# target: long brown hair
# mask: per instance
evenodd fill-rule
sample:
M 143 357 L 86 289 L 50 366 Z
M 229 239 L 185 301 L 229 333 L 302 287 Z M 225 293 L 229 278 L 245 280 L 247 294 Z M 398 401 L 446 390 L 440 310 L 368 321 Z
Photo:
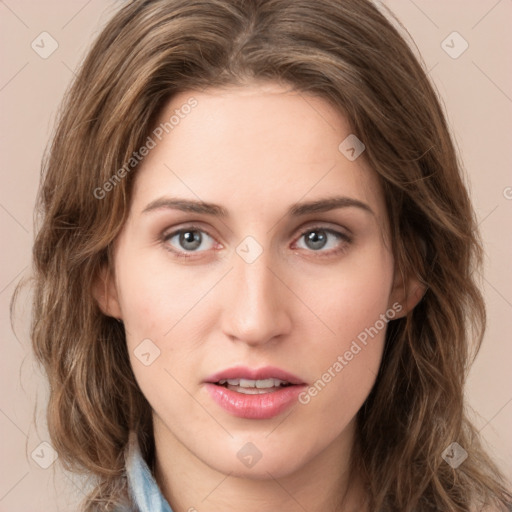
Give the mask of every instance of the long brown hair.
M 367 145 L 364 156 L 381 180 L 391 223 L 394 257 L 405 279 L 414 275 L 428 288 L 419 305 L 404 318 L 389 322 L 383 361 L 374 388 L 358 415 L 357 455 L 353 466 L 363 477 L 372 510 L 414 511 L 464 511 L 484 503 L 504 506 L 512 499 L 499 472 L 480 446 L 475 428 L 466 419 L 463 388 L 472 354 L 479 349 L 485 324 L 485 306 L 475 281 L 482 254 L 472 207 L 461 177 L 461 169 L 438 98 L 423 69 L 403 37 L 369 0 L 134 0 L 122 7 L 99 35 L 66 96 L 46 162 L 38 201 L 41 220 L 33 252 L 35 273 L 32 334 L 33 347 L 48 376 L 51 391 L 48 408 L 48 423 L 53 444 L 67 468 L 93 476 L 96 482 L 83 510 L 107 510 L 127 498 L 123 454 L 130 431 L 136 431 L 146 460 L 153 458 L 151 411 L 132 374 L 122 324 L 101 313 L 91 291 L 102 267 L 113 270 L 110 249 L 127 216 L 136 164 L 127 169 L 126 163 L 145 142 L 163 105 L 178 92 L 264 80 L 278 81 L 323 98 L 347 117 L 355 134 Z M 470 454 L 466 461 L 455 470 L 442 459 L 442 452 L 455 441 Z

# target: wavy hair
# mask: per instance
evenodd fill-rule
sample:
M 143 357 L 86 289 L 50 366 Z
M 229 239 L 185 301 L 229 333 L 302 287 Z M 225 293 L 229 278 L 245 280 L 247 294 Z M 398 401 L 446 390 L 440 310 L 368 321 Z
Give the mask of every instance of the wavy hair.
M 505 507 L 512 500 L 503 477 L 480 445 L 477 432 L 466 417 L 463 388 L 470 363 L 481 342 L 485 325 L 485 306 L 475 279 L 481 264 L 482 251 L 475 220 L 457 156 L 438 97 L 422 65 L 396 27 L 398 22 L 365 0 L 136 0 L 121 7 L 97 38 L 66 95 L 46 158 L 38 200 L 40 218 L 34 249 L 34 293 L 31 335 L 34 352 L 48 375 L 50 392 L 47 416 L 51 440 L 66 468 L 92 476 L 95 482 L 82 510 L 108 511 L 128 498 L 123 452 L 131 431 L 136 431 L 145 459 L 151 461 L 154 456 L 150 407 L 136 383 L 129 361 L 123 325 L 102 313 L 91 292 L 102 268 L 112 269 L 111 248 L 127 217 L 136 167 L 112 183 L 113 178 L 148 137 L 163 106 L 175 93 L 268 80 L 291 85 L 294 89 L 323 98 L 347 118 L 353 130 L 367 147 L 364 156 L 382 183 L 391 226 L 393 254 L 405 281 L 415 275 L 428 289 L 418 306 L 403 318 L 390 322 L 386 336 L 385 350 L 376 384 L 359 413 L 353 468 L 363 476 L 372 510 L 403 512 L 441 510 L 448 512 L 473 510 L 475 506 Z M 470 454 L 457 470 L 444 461 L 441 453 L 455 440 Z

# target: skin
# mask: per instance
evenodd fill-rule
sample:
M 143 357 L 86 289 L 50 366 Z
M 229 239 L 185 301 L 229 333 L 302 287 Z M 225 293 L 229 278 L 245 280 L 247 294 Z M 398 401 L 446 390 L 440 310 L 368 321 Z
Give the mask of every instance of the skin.
M 289 371 L 311 385 L 349 349 L 353 340 L 398 302 L 403 316 L 421 296 L 404 289 L 395 271 L 384 198 L 375 174 L 365 163 L 364 155 L 351 162 L 337 148 L 352 131 L 346 119 L 325 101 L 273 83 L 254 83 L 240 87 L 184 92 L 172 99 L 160 115 L 164 122 L 193 95 L 199 104 L 147 155 L 137 172 L 129 217 L 115 244 L 114 275 L 97 299 L 106 314 L 123 319 L 134 374 L 154 413 L 157 482 L 175 512 L 241 510 L 246 512 L 364 510 L 361 483 L 355 474 L 349 484 L 348 462 L 354 441 L 355 417 L 374 384 L 384 345 L 385 327 L 312 399 L 268 420 L 238 419 L 212 401 L 202 382 L 208 375 L 239 364 L 255 368 L 270 365 Z M 224 218 L 163 207 L 143 212 L 152 202 L 166 196 L 216 203 L 229 212 Z M 372 210 L 351 206 L 294 217 L 286 212 L 295 203 L 327 198 L 336 195 L 358 200 Z M 194 225 L 204 240 L 188 260 L 171 251 L 187 253 L 174 231 Z M 150 339 L 161 353 L 148 367 L 140 362 L 134 352 L 143 339 Z M 250 264 L 235 251 L 247 235 L 255 238 L 263 252 Z M 247 442 L 253 443 L 263 456 L 252 468 L 246 467 L 236 455 Z M 303 235 L 308 229 L 328 237 L 325 247 L 311 246 Z M 347 241 L 322 231 L 329 228 L 349 237 Z

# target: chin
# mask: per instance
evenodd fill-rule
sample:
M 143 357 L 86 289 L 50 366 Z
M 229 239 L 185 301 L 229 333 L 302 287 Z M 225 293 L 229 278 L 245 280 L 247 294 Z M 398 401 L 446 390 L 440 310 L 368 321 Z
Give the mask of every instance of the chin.
M 230 439 L 229 444 L 221 445 L 215 451 L 209 450 L 195 455 L 213 469 L 222 473 L 241 478 L 259 480 L 267 480 L 273 478 L 284 478 L 298 471 L 321 451 L 321 447 L 314 445 L 314 439 L 310 447 L 304 438 L 295 438 L 283 430 L 284 438 L 275 434 L 272 440 L 268 437 L 268 431 L 260 435 L 235 435 L 235 439 Z

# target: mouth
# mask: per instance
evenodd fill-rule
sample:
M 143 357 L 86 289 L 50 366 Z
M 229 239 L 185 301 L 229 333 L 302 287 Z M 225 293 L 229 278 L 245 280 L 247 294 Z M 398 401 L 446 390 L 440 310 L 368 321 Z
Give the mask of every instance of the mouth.
M 258 369 L 252 369 L 245 367 L 235 367 L 217 373 L 207 378 L 204 382 L 207 391 L 215 403 L 231 415 L 247 419 L 269 419 L 280 414 L 296 402 L 300 393 L 305 388 L 306 383 L 294 375 L 276 367 L 266 367 Z

